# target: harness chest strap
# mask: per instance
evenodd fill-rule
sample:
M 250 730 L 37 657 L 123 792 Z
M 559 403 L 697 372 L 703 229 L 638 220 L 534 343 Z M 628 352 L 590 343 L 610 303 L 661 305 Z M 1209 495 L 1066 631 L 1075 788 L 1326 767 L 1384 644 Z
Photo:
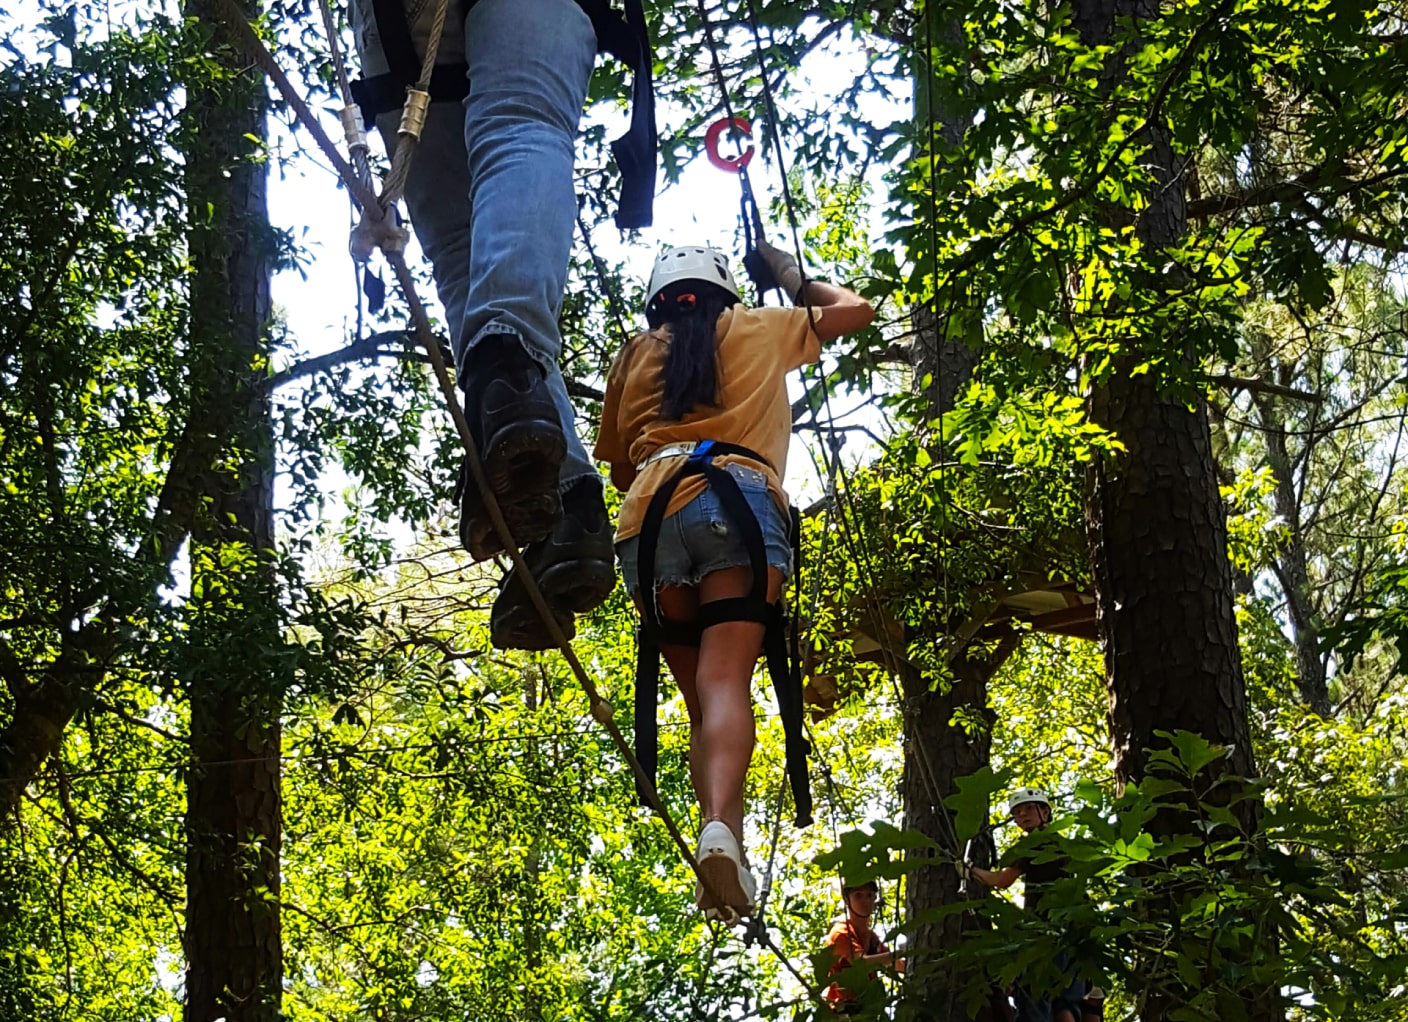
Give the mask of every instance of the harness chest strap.
M 705 440 L 694 445 L 672 445 L 653 454 L 641 466 L 663 457 L 687 456 L 684 465 L 655 492 L 645 514 L 639 541 L 638 573 L 642 595 L 642 622 L 639 630 L 635 704 L 636 756 L 653 786 L 658 759 L 657 716 L 660 644 L 697 646 L 704 628 L 728 621 L 752 621 L 765 625 L 764 653 L 778 703 L 784 731 L 786 767 L 799 828 L 812 822 L 812 804 L 807 767 L 808 746 L 803 733 L 801 657 L 796 629 L 791 629 L 782 602 L 767 602 L 767 560 L 761 526 L 732 475 L 711 460 L 722 455 L 740 455 L 767 465 L 767 460 L 743 446 Z M 688 623 L 663 621 L 655 598 L 656 580 L 655 561 L 660 532 L 670 500 L 682 480 L 702 474 L 718 497 L 725 515 L 740 529 L 752 572 L 752 587 L 748 596 L 710 602 L 700 607 L 695 620 Z M 791 532 L 796 575 L 800 577 L 800 521 L 795 508 L 791 510 Z
M 611 54 L 633 71 L 630 126 L 625 134 L 611 143 L 612 152 L 622 175 L 622 190 L 616 217 L 617 226 L 623 229 L 646 227 L 652 224 L 658 142 L 654 111 L 653 58 L 651 42 L 641 0 L 624 0 L 624 14 L 613 10 L 610 0 L 575 0 L 592 21 L 600 50 Z M 365 119 L 372 122 L 381 114 L 401 109 L 409 87 L 416 82 L 421 67 L 402 0 L 373 0 L 372 13 L 390 71 L 384 74 L 351 82 L 351 92 Z M 428 89 L 432 102 L 463 102 L 469 91 L 466 63 L 436 64 Z M 466 14 L 479 0 L 466 0 L 464 7 Z

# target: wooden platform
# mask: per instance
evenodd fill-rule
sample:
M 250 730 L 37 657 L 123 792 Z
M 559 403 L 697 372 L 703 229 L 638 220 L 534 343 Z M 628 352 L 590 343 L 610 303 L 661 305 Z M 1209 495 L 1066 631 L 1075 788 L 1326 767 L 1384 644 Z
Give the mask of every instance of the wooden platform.
M 959 633 L 983 640 L 996 639 L 1016 628 L 1094 641 L 1097 637 L 1095 597 L 1080 589 L 1076 583 L 1033 575 L 1019 580 L 1019 584 L 985 605 L 987 609 L 965 623 Z M 886 641 L 882 640 L 869 615 L 864 615 L 856 629 L 841 638 L 852 642 L 853 661 L 885 665 L 887 648 L 903 652 L 905 639 L 903 626 L 892 618 L 885 621 Z M 808 657 L 804 701 L 817 720 L 831 713 L 841 693 L 839 679 L 833 674 L 817 674 L 813 669 L 812 657 Z

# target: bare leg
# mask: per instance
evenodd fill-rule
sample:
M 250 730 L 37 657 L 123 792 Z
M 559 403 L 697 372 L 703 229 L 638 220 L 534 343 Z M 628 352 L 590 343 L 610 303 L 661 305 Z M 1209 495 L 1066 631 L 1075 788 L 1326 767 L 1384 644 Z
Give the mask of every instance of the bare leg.
M 662 650 L 685 698 L 691 721 L 691 774 L 704 819 L 722 819 L 742 840 L 746 775 L 754 745 L 755 734 L 750 689 L 752 674 L 762 648 L 764 626 L 750 622 L 725 622 L 705 629 L 698 651 L 674 646 Z M 661 617 L 668 620 L 693 620 L 700 604 L 747 595 L 751 587 L 751 570 L 740 566 L 711 573 L 696 588 L 662 587 L 659 594 Z M 769 568 L 769 600 L 776 600 L 782 588 L 782 573 Z

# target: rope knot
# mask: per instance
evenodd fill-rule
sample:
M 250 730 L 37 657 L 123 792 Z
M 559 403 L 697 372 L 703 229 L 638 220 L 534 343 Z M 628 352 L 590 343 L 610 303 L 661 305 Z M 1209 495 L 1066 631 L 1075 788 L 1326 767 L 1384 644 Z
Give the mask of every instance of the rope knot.
M 613 709 L 610 703 L 603 698 L 600 698 L 593 701 L 590 706 L 590 712 L 594 719 L 600 723 L 609 726 L 613 721 Z
M 383 212 L 381 216 L 374 219 L 365 211 L 356 227 L 352 231 L 349 238 L 349 249 L 354 259 L 363 263 L 367 262 L 378 248 L 388 254 L 404 252 L 410 236 L 409 231 L 399 223 L 395 211 L 391 208 Z

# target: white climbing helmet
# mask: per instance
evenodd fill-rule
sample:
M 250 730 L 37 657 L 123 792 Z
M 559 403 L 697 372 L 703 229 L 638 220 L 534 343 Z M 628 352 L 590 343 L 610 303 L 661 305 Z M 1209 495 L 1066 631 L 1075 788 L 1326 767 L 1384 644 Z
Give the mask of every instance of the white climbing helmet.
M 1022 787 L 1015 790 L 1011 795 L 1008 802 L 1009 813 L 1013 812 L 1018 806 L 1029 803 L 1038 803 L 1051 809 L 1051 802 L 1049 797 L 1043 790 L 1026 787 Z
M 741 294 L 725 256 L 716 249 L 702 246 L 681 246 L 666 251 L 657 258 L 647 287 L 646 317 L 651 326 L 657 326 L 662 319 L 663 310 L 660 301 L 663 291 L 671 285 L 684 281 L 697 281 L 712 284 L 723 289 L 736 301 L 741 301 Z

